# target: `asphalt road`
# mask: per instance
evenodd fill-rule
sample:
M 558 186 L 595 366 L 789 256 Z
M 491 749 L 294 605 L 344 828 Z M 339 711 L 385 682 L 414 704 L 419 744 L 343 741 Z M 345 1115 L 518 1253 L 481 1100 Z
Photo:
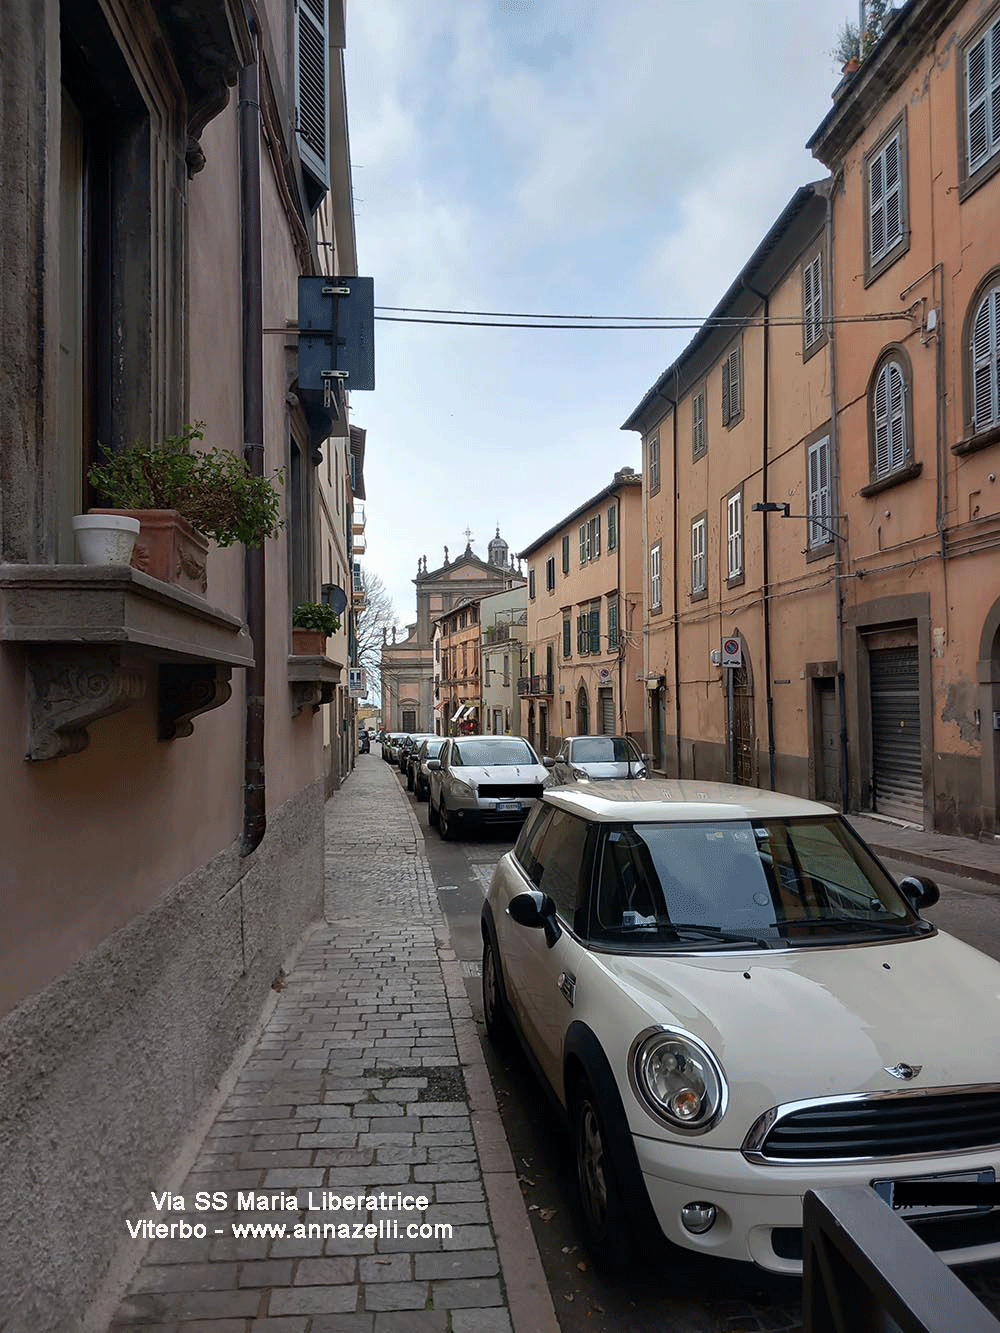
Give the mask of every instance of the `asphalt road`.
M 678 1250 L 666 1251 L 662 1262 L 625 1280 L 605 1278 L 592 1264 L 576 1221 L 575 1171 L 569 1138 L 517 1046 L 497 1053 L 481 1029 L 483 1045 L 562 1333 L 764 1333 L 792 1333 L 800 1328 L 801 1282 L 772 1276 L 749 1265 L 705 1260 Z M 482 1024 L 480 909 L 494 866 L 512 844 L 512 835 L 492 830 L 459 842 L 445 843 L 427 825 L 427 803 L 414 803 L 426 838 L 426 850 L 477 1020 Z M 943 900 L 927 915 L 942 928 L 1000 959 L 1000 888 L 953 876 L 936 876 Z M 1000 1319 L 1000 1263 L 958 1270 L 979 1298 Z M 903 864 L 887 863 L 897 877 L 909 872 Z

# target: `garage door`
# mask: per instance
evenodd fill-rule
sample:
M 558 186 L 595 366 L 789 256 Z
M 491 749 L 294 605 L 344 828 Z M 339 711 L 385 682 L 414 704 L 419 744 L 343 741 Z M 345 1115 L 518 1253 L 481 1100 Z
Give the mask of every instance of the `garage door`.
M 923 826 L 923 780 L 921 759 L 919 673 L 917 648 L 873 650 L 869 655 L 873 741 L 874 809 L 880 813 Z
M 598 692 L 598 702 L 600 722 L 600 733 L 606 735 L 615 735 L 615 709 L 613 691 L 610 687 L 601 687 Z

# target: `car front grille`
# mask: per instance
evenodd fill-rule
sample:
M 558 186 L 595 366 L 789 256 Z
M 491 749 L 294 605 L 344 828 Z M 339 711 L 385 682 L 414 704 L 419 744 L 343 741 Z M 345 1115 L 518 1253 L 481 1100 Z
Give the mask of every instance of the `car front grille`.
M 773 1162 L 855 1160 L 958 1152 L 1000 1144 L 1000 1086 L 991 1085 L 917 1093 L 888 1093 L 818 1101 L 777 1109 L 760 1118 L 749 1133 L 742 1149 L 749 1159 Z
M 543 786 L 539 783 L 481 783 L 478 787 L 478 796 L 487 798 L 535 800 L 541 796 Z

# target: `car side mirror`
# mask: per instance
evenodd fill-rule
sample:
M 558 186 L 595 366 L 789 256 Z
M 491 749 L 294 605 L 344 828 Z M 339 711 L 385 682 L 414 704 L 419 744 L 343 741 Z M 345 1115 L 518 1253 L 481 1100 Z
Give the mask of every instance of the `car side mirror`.
M 545 767 L 550 768 L 554 767 L 556 760 L 554 757 L 545 756 L 547 757 L 543 757 L 542 762 Z
M 428 771 L 441 771 L 441 764 L 439 760 L 435 759 L 427 759 L 427 765 Z
M 908 876 L 900 880 L 898 887 L 900 891 L 914 910 L 919 912 L 936 904 L 940 898 L 940 891 L 935 882 L 927 878 L 914 876 Z
M 648 754 L 643 753 L 640 757 L 642 763 L 646 764 L 650 763 Z
M 562 932 L 558 924 L 555 905 L 552 898 L 538 890 L 528 890 L 513 896 L 507 908 L 507 912 L 516 923 L 529 928 L 543 928 L 549 948 L 555 944 Z

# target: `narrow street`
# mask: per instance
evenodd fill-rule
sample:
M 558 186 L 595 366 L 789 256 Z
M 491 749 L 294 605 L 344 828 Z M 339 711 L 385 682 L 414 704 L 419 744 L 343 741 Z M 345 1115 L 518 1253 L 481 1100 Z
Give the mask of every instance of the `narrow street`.
M 605 1279 L 590 1263 L 577 1222 L 573 1159 L 569 1139 L 518 1048 L 497 1053 L 486 1038 L 482 1022 L 480 909 L 495 865 L 514 841 L 507 831 L 487 831 L 470 839 L 445 844 L 428 825 L 426 803 L 417 803 L 401 781 L 402 792 L 414 807 L 425 838 L 425 850 L 465 982 L 560 1325 L 565 1333 L 586 1329 L 622 1333 L 789 1333 L 800 1328 L 801 1283 L 773 1276 L 748 1265 L 701 1261 L 698 1256 L 671 1252 L 678 1264 L 622 1281 Z M 1000 888 L 960 876 L 931 874 L 941 887 L 942 901 L 928 914 L 941 928 L 1000 959 Z M 996 1264 L 958 1270 L 988 1309 L 1000 1316 L 1000 1270 Z M 896 878 L 914 870 L 901 862 L 886 861 Z M 382 762 L 376 754 L 359 762 Z

